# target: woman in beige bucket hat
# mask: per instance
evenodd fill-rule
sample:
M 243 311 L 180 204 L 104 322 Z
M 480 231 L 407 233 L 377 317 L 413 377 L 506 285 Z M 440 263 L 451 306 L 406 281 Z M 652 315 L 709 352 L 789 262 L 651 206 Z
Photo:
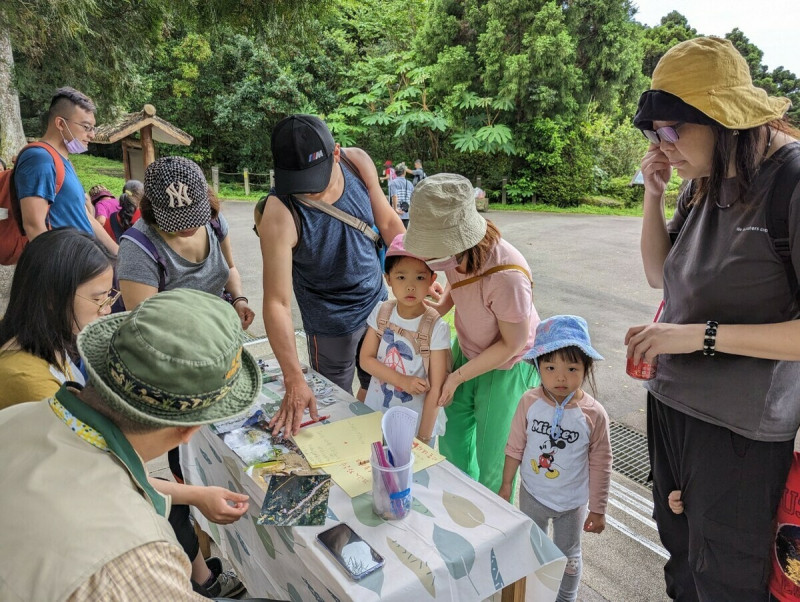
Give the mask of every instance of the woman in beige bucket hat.
M 522 394 L 540 381 L 534 367 L 520 359 L 533 345 L 539 318 L 532 301 L 532 285 L 530 268 L 521 253 L 501 237 L 499 230 L 476 211 L 473 186 L 463 176 L 445 173 L 427 177 L 415 186 L 410 207 L 409 229 L 404 240 L 405 249 L 425 259 L 431 269 L 445 272 L 448 283 L 437 308 L 442 316 L 455 306 L 455 326 L 457 337 L 453 346 L 454 371 L 445 381 L 439 403 L 444 406 L 452 397 L 452 404 L 446 407 L 447 423 L 446 432 L 439 440 L 440 450 L 450 461 L 496 493 L 501 486 L 506 444 L 513 415 Z
M 641 252 L 649 284 L 664 291 L 665 308 L 658 323 L 632 327 L 625 338 L 629 358 L 658 362 L 657 377 L 647 382 L 649 452 L 653 478 L 654 513 L 662 541 L 671 556 L 664 569 L 668 596 L 682 600 L 766 600 L 774 537 L 773 522 L 792 459 L 793 443 L 800 421 L 800 309 L 796 296 L 800 246 L 800 143 L 784 116 L 791 102 L 771 96 L 753 85 L 747 63 L 729 41 L 716 38 L 698 38 L 671 47 L 654 70 L 651 89 L 642 95 L 634 123 L 652 143 L 642 161 L 645 190 Z M 674 168 L 686 183 L 671 221 L 664 219 L 664 191 Z M 683 496 L 684 513 L 675 515 L 669 508 L 670 494 Z M 791 252 L 782 260 L 778 238 Z M 781 579 L 782 567 L 774 563 L 773 579 Z

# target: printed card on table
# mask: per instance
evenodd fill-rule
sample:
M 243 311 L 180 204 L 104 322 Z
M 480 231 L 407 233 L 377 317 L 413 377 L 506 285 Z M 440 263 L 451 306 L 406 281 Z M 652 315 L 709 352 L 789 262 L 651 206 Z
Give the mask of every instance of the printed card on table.
M 369 458 L 371 444 L 382 439 L 381 421 L 383 414 L 378 412 L 371 413 L 323 425 L 301 429 L 299 433 L 293 436 L 294 441 L 300 449 L 312 468 L 320 467 L 358 458 Z

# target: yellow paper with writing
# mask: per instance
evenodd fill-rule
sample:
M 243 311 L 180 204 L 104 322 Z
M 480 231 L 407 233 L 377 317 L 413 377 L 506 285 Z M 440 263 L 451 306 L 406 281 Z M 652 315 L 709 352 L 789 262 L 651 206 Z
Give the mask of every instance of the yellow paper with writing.
M 330 474 L 332 479 L 351 497 L 355 497 L 371 490 L 372 486 L 372 474 L 369 456 L 369 451 L 365 456 L 338 463 L 324 466 L 323 470 Z M 415 439 L 413 445 L 414 463 L 413 468 L 416 473 L 446 459 L 435 450 L 427 445 Z
M 302 429 L 293 439 L 302 452 L 311 467 L 315 468 L 358 458 L 370 458 L 371 443 L 382 440 L 381 422 L 383 415 L 380 411 L 371 413 L 338 421 L 328 424 L 310 427 Z

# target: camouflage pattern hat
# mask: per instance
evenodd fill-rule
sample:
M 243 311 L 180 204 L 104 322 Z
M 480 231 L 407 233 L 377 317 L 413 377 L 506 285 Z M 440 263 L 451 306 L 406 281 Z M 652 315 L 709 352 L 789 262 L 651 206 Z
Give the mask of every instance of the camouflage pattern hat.
M 231 305 L 210 294 L 190 289 L 178 289 L 160 293 L 146 300 L 131 312 L 112 314 L 90 323 L 78 337 L 78 348 L 88 370 L 90 383 L 113 409 L 143 424 L 167 426 L 189 426 L 215 422 L 245 412 L 257 397 L 261 386 L 261 373 L 256 361 L 242 346 L 240 319 Z

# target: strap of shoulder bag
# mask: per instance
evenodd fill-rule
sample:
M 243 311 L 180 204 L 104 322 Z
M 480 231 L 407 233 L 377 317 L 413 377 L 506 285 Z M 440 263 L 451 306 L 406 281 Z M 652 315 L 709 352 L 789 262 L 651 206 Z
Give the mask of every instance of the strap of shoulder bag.
M 451 290 L 456 289 L 471 284 L 480 280 L 485 277 L 497 272 L 513 270 L 518 271 L 524 274 L 528 280 L 532 283 L 531 277 L 527 270 L 522 266 L 511 264 L 507 264 L 505 265 L 500 265 L 492 267 L 481 274 L 464 280 L 451 285 Z
M 372 227 L 362 220 L 327 203 L 320 201 L 315 201 L 305 198 L 297 200 L 319 210 L 358 230 L 377 244 L 380 239 L 380 235 L 373 230 Z M 346 156 L 344 149 L 340 149 L 340 156 L 342 161 L 347 167 L 358 179 L 366 188 L 366 183 L 355 164 Z

